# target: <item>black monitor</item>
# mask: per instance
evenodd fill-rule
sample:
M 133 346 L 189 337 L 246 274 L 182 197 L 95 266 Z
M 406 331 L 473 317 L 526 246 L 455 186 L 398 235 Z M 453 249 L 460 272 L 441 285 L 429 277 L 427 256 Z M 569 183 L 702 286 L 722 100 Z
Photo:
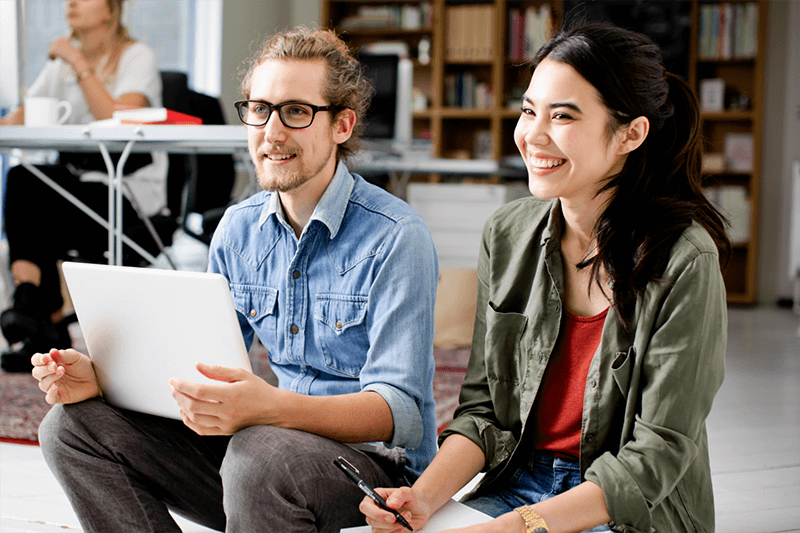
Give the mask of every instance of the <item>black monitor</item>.
M 376 91 L 364 119 L 363 138 L 368 139 L 396 140 L 396 118 L 397 112 L 399 56 L 395 54 L 371 54 L 363 53 L 358 56 L 365 75 L 370 81 Z

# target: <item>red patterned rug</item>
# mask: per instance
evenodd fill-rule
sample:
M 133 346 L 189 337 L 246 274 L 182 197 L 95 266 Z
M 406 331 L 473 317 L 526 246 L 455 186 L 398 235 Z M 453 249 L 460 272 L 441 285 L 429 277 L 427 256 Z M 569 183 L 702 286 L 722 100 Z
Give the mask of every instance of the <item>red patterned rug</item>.
M 41 421 L 51 407 L 46 403 L 35 379 L 29 374 L 13 374 L 0 370 L 0 441 L 28 444 L 38 444 L 38 428 Z M 464 377 L 469 356 L 469 348 L 447 350 L 436 348 L 434 352 L 437 368 L 434 379 L 434 394 L 437 404 L 436 412 L 439 431 L 450 421 L 458 402 L 459 389 Z M 250 354 L 254 372 L 273 384 L 277 384 L 277 380 L 269 367 L 266 350 L 255 342 Z M 80 351 L 86 347 L 72 329 L 75 348 Z

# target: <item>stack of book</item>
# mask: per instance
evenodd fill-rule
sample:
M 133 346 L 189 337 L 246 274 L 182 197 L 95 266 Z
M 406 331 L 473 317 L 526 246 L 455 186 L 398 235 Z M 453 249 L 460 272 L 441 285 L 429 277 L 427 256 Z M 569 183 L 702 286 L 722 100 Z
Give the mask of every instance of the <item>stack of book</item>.
M 699 14 L 698 55 L 705 59 L 746 59 L 755 57 L 758 49 L 758 4 L 752 2 L 739 3 L 701 4 Z
M 449 62 L 491 62 L 494 55 L 494 27 L 495 7 L 491 4 L 448 5 L 447 13 L 446 57 Z
M 538 7 L 528 7 L 523 10 L 519 9 L 510 9 L 509 14 L 509 36 L 508 53 L 511 60 L 518 61 L 532 58 L 542 45 L 554 35 L 554 25 L 552 13 L 549 4 L 544 4 Z
M 202 118 L 161 107 L 163 108 L 138 108 L 117 110 L 113 112 L 111 121 L 121 124 L 159 124 L 182 125 L 198 125 L 202 124 Z
M 355 14 L 342 19 L 339 25 L 342 29 L 386 29 L 397 28 L 405 30 L 417 30 L 431 26 L 433 12 L 431 2 L 423 2 L 418 5 L 388 6 L 381 6 L 375 5 L 359 6 Z

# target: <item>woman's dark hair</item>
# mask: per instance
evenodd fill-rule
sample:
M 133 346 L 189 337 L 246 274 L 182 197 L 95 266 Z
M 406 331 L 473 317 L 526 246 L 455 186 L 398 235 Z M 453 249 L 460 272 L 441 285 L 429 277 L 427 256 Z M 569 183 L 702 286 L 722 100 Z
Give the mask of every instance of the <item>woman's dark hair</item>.
M 604 268 L 612 283 L 613 301 L 616 312 L 626 327 L 630 324 L 637 300 L 642 297 L 648 282 L 659 280 L 665 269 L 672 246 L 694 219 L 709 232 L 726 262 L 730 252 L 730 242 L 725 229 L 725 219 L 704 195 L 701 186 L 702 135 L 698 99 L 685 81 L 665 71 L 658 47 L 647 36 L 606 23 L 583 23 L 563 30 L 539 50 L 532 62 L 532 71 L 546 58 L 570 65 L 597 90 L 600 100 L 610 112 L 609 137 L 636 118 L 644 115 L 650 122 L 650 131 L 643 144 L 629 154 L 621 172 L 609 178 L 597 194 L 611 189 L 615 193 L 598 221 L 595 230 L 598 253 L 578 264 L 579 269 L 591 266 L 592 279 L 601 286 L 600 271 Z

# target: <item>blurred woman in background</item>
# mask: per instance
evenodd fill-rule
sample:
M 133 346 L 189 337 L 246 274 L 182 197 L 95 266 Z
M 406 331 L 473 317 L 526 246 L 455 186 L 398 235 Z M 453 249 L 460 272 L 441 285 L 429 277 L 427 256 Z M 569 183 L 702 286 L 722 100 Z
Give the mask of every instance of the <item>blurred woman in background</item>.
M 2 368 L 8 371 L 30 372 L 30 356 L 55 346 L 69 347 L 71 342 L 63 315 L 63 301 L 57 262 L 73 250 L 86 260 L 101 262 L 108 243 L 106 230 L 21 165 L 9 170 L 5 200 L 5 229 L 8 241 L 12 276 L 16 286 L 12 307 L 0 314 L 0 326 L 11 348 L 2 355 Z M 70 102 L 73 110 L 65 123 L 83 124 L 112 117 L 113 112 L 120 107 L 160 107 L 162 87 L 157 61 L 153 50 L 131 38 L 121 21 L 124 0 L 66 0 L 63 5 L 71 33 L 52 42 L 48 51 L 50 60 L 25 96 L 52 97 Z M 108 206 L 107 170 L 99 153 L 62 153 L 57 164 L 38 166 L 40 170 L 102 217 L 107 218 Z M 132 155 L 125 164 L 125 182 L 146 216 L 157 214 L 166 204 L 167 155 L 162 153 Z M 0 120 L 0 125 L 24 124 L 24 104 Z M 139 219 L 127 197 L 123 209 L 123 226 L 129 227 Z

